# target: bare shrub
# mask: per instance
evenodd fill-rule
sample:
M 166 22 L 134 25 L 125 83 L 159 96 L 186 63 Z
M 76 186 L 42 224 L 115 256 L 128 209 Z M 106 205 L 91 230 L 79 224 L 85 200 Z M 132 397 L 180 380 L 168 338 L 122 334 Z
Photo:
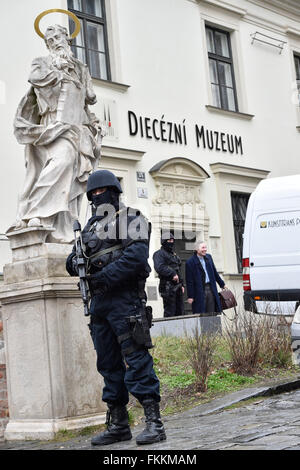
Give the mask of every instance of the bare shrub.
M 224 324 L 223 335 L 230 351 L 232 366 L 235 372 L 242 375 L 250 375 L 255 373 L 259 364 L 260 354 L 259 356 L 263 335 L 263 329 L 259 320 L 255 315 L 249 312 L 241 311 L 238 315 L 232 322 L 227 322 Z
M 271 316 L 266 315 L 263 322 L 263 326 L 264 332 L 262 340 L 260 354 L 261 360 L 264 364 L 276 367 L 284 367 L 292 364 L 291 341 L 290 325 L 286 318 L 283 315 Z
M 205 392 L 207 389 L 207 380 L 213 361 L 213 355 L 215 350 L 216 336 L 214 333 L 200 333 L 197 325 L 193 330 L 192 336 L 185 335 L 186 339 L 185 346 L 185 352 L 189 363 L 195 373 L 196 379 L 195 383 L 196 389 L 200 392 Z
M 234 321 L 225 323 L 223 331 L 223 335 L 228 346 L 230 352 L 233 369 L 238 373 L 245 375 L 254 374 L 260 364 L 269 366 L 282 367 L 292 364 L 290 325 L 286 318 L 282 315 L 258 314 L 242 311 Z

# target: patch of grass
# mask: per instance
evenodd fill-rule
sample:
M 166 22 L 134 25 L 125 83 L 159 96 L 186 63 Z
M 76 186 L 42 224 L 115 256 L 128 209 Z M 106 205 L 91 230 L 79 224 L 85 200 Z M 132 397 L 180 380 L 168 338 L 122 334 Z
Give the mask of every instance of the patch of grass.
M 257 380 L 255 376 L 251 377 L 247 376 L 242 376 L 238 374 L 229 371 L 225 369 L 222 369 L 212 373 L 208 378 L 208 388 L 215 391 L 220 391 L 224 392 L 233 391 L 245 386 L 252 384 Z
M 239 408 L 246 406 L 259 404 L 264 400 L 268 399 L 270 397 L 264 396 L 255 396 L 257 397 L 253 397 L 246 400 L 241 400 L 241 401 L 228 406 L 223 409 L 226 410 L 227 410 Z
M 73 438 L 76 437 L 76 432 L 74 431 L 69 430 L 65 429 L 61 429 L 63 430 L 59 430 L 55 435 L 55 436 L 53 440 L 56 441 L 62 442 Z
M 167 385 L 170 389 L 181 388 L 179 389 L 184 388 L 194 383 L 195 381 L 195 373 L 192 371 L 189 373 L 181 371 L 178 367 L 176 371 L 178 372 L 172 371 L 176 373 L 173 375 L 166 375 L 161 379 L 162 384 Z
M 163 336 L 154 339 L 154 345 L 155 347 L 152 351 L 155 372 L 159 376 L 161 384 L 166 386 L 170 389 L 179 388 L 183 388 L 194 382 L 195 376 L 187 360 L 185 352 L 185 341 L 183 338 L 179 338 L 172 336 Z
M 227 342 L 220 334 L 217 339 L 216 346 L 213 357 L 214 357 L 214 364 L 222 366 L 223 363 L 228 363 L 231 361 L 231 357 Z
M 173 365 L 185 363 L 186 361 L 184 346 L 185 344 L 185 339 L 172 336 L 161 336 L 153 339 L 154 349 L 149 351 L 153 351 L 154 365 L 163 370 Z
M 277 378 L 281 380 L 284 378 L 289 378 L 299 372 L 299 368 L 295 367 L 282 368 L 268 362 L 260 361 L 259 366 L 255 373 L 246 375 L 242 375 L 238 373 L 233 369 L 231 359 L 230 350 L 226 341 L 222 336 L 218 336 L 213 355 L 213 363 L 208 376 L 207 385 L 207 390 L 204 392 L 198 391 L 195 383 L 196 377 L 186 353 L 186 338 L 182 337 L 166 336 L 163 336 L 154 338 L 155 349 L 150 350 L 154 360 L 154 367 L 161 384 L 161 407 L 162 415 L 166 415 L 180 412 L 198 405 L 207 402 L 223 395 L 256 384 L 263 383 L 272 379 Z M 139 416 L 139 420 L 143 415 L 143 409 L 135 411 Z
M 128 409 L 129 421 L 130 426 L 133 426 L 139 424 L 144 414 L 142 405 L 135 399 L 131 397 Z
M 55 436 L 52 441 L 57 442 L 63 442 L 82 436 L 89 436 L 95 432 L 100 432 L 105 430 L 106 426 L 103 424 L 104 425 L 90 426 L 77 430 L 69 430 L 65 429 L 59 430 L 56 434 L 55 432 Z

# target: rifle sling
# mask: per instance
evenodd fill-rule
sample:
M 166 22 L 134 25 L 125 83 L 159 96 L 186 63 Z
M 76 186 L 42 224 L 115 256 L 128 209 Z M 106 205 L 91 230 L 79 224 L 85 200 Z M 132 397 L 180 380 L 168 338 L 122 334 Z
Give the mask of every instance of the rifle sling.
M 144 240 L 142 239 L 138 239 L 136 240 L 132 240 L 125 246 L 122 245 L 124 244 L 119 244 L 100 251 L 88 257 L 88 260 L 91 261 L 99 256 L 115 251 L 119 249 L 124 249 L 131 245 L 132 244 L 138 242 L 144 242 Z
M 89 257 L 87 258 L 91 261 L 96 258 L 105 254 L 107 254 L 122 248 L 124 246 L 121 244 L 117 244 L 119 245 L 116 245 L 100 251 L 96 253 Z

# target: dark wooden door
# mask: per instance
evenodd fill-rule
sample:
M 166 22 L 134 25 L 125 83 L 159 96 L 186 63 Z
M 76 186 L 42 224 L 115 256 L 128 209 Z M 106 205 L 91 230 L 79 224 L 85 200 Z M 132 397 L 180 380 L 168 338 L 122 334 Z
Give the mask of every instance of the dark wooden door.
M 192 314 L 192 310 L 191 305 L 187 303 L 186 282 L 185 270 L 185 266 L 187 259 L 191 257 L 193 253 L 193 246 L 196 240 L 196 236 L 191 239 L 184 238 L 185 234 L 183 232 L 181 240 L 178 236 L 175 242 L 175 249 L 176 253 L 180 258 L 182 263 L 181 268 L 182 273 L 184 280 L 185 285 L 184 302 L 184 311 L 186 315 Z

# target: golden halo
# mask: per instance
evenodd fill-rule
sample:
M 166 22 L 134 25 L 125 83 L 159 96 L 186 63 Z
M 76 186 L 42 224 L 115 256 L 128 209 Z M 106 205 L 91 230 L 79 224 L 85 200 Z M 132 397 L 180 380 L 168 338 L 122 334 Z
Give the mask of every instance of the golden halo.
M 39 24 L 40 20 L 46 15 L 50 13 L 57 12 L 64 13 L 66 14 L 74 21 L 75 25 L 75 29 L 71 36 L 72 40 L 73 39 L 77 36 L 80 31 L 80 22 L 76 15 L 73 13 L 69 11 L 62 9 L 49 9 L 39 14 L 36 18 L 34 23 L 34 27 L 36 32 L 40 37 L 44 39 L 44 34 L 40 31 Z

